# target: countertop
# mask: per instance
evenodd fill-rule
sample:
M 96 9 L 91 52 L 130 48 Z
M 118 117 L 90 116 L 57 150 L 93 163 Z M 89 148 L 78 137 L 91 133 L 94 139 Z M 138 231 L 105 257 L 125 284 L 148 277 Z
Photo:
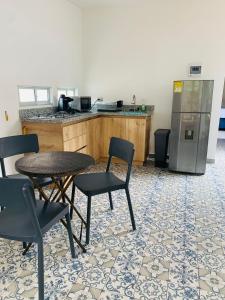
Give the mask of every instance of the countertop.
M 65 118 L 51 118 L 45 117 L 47 118 L 42 118 L 38 117 L 38 115 L 29 116 L 25 116 L 21 117 L 21 121 L 23 122 L 38 123 L 49 123 L 67 125 L 78 122 L 83 121 L 94 118 L 103 116 L 124 117 L 141 118 L 145 118 L 149 117 L 153 114 L 154 108 L 146 112 L 142 112 L 136 111 L 132 112 L 132 111 L 111 112 L 99 112 L 95 111 L 86 113 L 75 113 L 75 114 Z

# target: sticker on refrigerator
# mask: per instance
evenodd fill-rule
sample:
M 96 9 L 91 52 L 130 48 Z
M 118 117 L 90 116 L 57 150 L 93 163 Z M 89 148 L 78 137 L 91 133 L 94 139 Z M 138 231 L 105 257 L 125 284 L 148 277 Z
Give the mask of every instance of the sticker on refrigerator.
M 182 93 L 183 89 L 183 82 L 181 81 L 175 81 L 174 84 L 174 93 Z

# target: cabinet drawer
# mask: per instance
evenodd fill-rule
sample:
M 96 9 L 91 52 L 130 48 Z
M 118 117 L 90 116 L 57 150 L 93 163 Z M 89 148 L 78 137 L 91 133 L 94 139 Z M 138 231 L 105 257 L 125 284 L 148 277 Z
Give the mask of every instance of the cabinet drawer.
M 78 150 L 82 148 L 83 147 L 87 146 L 87 137 L 86 135 L 83 135 L 79 136 L 75 138 L 68 140 L 64 142 L 64 151 L 71 151 L 73 152 Z
M 82 123 L 72 124 L 74 125 L 65 126 L 63 129 L 63 140 L 66 141 L 70 140 L 77 137 L 85 135 L 87 130 L 86 127 L 86 122 L 80 122 Z

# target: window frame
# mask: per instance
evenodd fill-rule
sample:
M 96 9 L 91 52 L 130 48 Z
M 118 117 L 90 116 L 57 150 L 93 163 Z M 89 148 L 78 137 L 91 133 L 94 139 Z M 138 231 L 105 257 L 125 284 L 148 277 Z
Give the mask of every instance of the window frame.
M 66 91 L 66 95 L 64 96 L 67 96 L 67 93 L 68 91 L 72 91 L 73 89 L 74 93 L 74 96 L 68 96 L 69 97 L 73 97 L 78 96 L 78 88 L 57 88 L 57 98 L 59 98 L 60 97 L 59 92 L 61 90 L 65 90 Z
M 18 86 L 18 93 L 19 105 L 20 107 L 37 106 L 43 106 L 52 105 L 51 92 L 51 87 L 43 86 Z M 34 91 L 34 97 L 35 101 L 26 102 L 22 102 L 20 99 L 20 89 L 33 89 Z M 43 90 L 47 90 L 48 101 L 38 101 L 37 98 L 37 90 L 40 90 L 38 89 Z

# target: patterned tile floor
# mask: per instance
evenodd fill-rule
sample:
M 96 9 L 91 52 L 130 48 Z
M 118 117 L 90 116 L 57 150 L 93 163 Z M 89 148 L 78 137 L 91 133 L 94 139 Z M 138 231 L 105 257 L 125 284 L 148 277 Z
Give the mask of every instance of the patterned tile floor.
M 171 173 L 154 168 L 150 165 L 146 167 L 134 167 L 130 187 L 135 215 L 137 228 L 135 232 L 131 231 L 130 221 L 124 192 L 113 192 L 115 210 L 110 212 L 108 199 L 106 195 L 94 197 L 93 202 L 91 232 L 91 243 L 86 254 L 79 254 L 77 259 L 72 260 L 69 253 L 67 234 L 61 225 L 55 226 L 45 237 L 45 289 L 46 299 L 57 300 L 88 300 L 97 299 L 102 300 L 137 299 L 146 300 L 150 299 L 163 300 L 191 299 L 214 300 L 225 299 L 225 140 L 221 140 L 218 147 L 217 158 L 217 163 L 208 165 L 206 174 L 202 176 L 189 176 Z M 36 254 L 36 246 L 24 258 L 21 254 L 22 243 L 0 239 L 0 299 L 37 299 Z M 77 192 L 76 203 L 85 214 L 86 204 L 86 198 Z M 125 169 L 121 166 L 115 166 L 114 171 L 120 175 L 124 175 Z M 75 231 L 80 227 L 75 217 L 73 225 Z M 97 165 L 93 170 L 102 171 L 105 165 Z

